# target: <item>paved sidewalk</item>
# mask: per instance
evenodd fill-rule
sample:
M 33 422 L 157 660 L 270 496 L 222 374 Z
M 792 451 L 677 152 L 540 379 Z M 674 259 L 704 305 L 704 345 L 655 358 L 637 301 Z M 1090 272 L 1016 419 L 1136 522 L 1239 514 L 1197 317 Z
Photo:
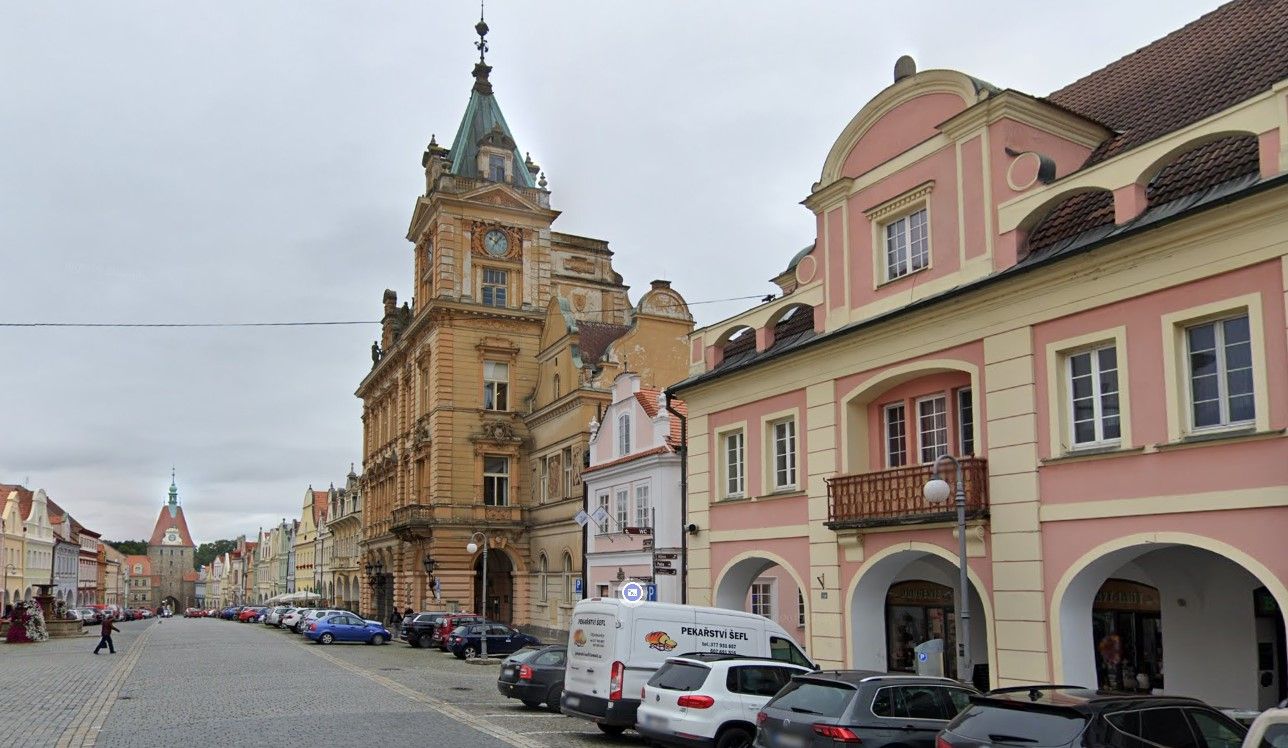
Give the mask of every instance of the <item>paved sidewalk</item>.
M 157 621 L 117 622 L 121 631 L 113 636 L 118 654 L 109 655 L 106 650 L 96 656 L 91 653 L 98 641 L 97 626 L 88 627 L 85 636 L 28 644 L 9 644 L 0 642 L 0 693 L 4 693 L 5 713 L 5 728 L 0 734 L 0 745 L 55 746 L 77 721 L 85 707 L 128 656 L 139 636 Z

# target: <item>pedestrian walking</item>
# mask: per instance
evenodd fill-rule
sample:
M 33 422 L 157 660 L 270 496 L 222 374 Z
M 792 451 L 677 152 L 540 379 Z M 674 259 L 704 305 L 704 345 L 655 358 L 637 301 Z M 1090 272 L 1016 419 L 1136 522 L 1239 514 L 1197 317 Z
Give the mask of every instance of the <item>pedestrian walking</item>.
M 395 608 L 390 612 L 389 621 L 392 627 L 399 627 L 401 623 L 402 617 L 401 613 Z
M 110 612 L 105 614 L 101 626 L 101 637 L 100 641 L 94 650 L 96 656 L 105 645 L 109 650 L 109 654 L 114 654 L 115 650 L 111 635 L 113 631 L 120 631 L 113 623 L 114 617 Z

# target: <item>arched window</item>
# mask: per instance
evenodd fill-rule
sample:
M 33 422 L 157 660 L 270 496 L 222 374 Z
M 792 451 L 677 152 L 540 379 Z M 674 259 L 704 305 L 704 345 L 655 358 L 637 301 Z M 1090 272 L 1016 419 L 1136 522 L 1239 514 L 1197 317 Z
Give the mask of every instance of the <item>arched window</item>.
M 540 601 L 544 603 L 548 598 L 548 561 L 546 556 L 543 551 L 540 556 L 539 561 L 539 579 Z
M 559 375 L 557 374 L 553 376 L 552 388 L 553 394 L 553 399 L 556 400 L 561 397 L 561 381 Z
M 568 604 L 572 604 L 575 599 L 575 591 L 573 587 L 573 577 L 572 560 L 570 554 L 566 552 L 563 555 L 563 584 L 565 600 Z

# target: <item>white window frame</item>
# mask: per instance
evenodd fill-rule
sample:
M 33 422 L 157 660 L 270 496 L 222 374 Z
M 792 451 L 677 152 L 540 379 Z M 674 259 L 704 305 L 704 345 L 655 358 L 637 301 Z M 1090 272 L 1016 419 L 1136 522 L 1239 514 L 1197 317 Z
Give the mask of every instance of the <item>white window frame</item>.
M 882 247 L 886 280 L 890 281 L 898 279 L 930 267 L 931 253 L 929 211 L 928 206 L 924 204 L 915 209 L 884 222 L 881 227 Z M 914 238 L 914 233 L 918 234 L 920 238 Z
M 508 362 L 484 360 L 483 365 L 483 410 L 502 412 L 508 412 L 508 392 L 510 372 L 510 366 Z M 498 377 L 497 367 L 503 369 L 503 378 Z
M 539 565 L 539 588 L 540 602 L 545 603 L 548 601 L 548 559 L 544 552 L 540 554 Z
M 538 489 L 538 498 L 541 503 L 545 503 L 549 499 L 548 492 L 548 467 L 549 456 L 544 456 L 539 459 Z
M 742 429 L 721 434 L 724 474 L 725 498 L 741 498 L 746 496 L 746 442 L 745 433 Z
M 628 488 L 617 488 L 614 493 L 615 504 L 614 507 L 614 518 L 616 526 L 616 530 L 619 532 L 623 531 L 626 526 L 630 516 L 630 492 Z
M 480 300 L 483 305 L 499 308 L 509 308 L 509 271 L 506 269 L 483 266 L 480 271 Z
M 968 386 L 958 389 L 955 394 L 956 419 L 958 434 L 958 450 L 964 458 L 974 456 L 976 449 L 974 434 L 975 412 L 975 407 L 972 388 Z M 965 420 L 964 415 L 968 410 L 971 415 L 969 423 Z M 969 404 L 964 402 L 969 399 Z M 969 441 L 970 447 L 966 448 Z
M 925 456 L 925 449 L 928 445 L 925 440 L 926 433 L 922 425 L 923 414 L 922 410 L 923 404 L 939 402 L 942 406 L 943 429 L 937 427 L 931 430 L 935 432 L 943 431 L 942 454 L 947 454 L 949 450 L 949 415 L 947 403 L 947 398 L 945 392 L 917 398 L 915 402 L 916 406 L 915 410 L 918 464 L 931 464 L 941 455 L 935 455 L 928 461 Z
M 772 421 L 769 425 L 771 462 L 770 467 L 773 488 L 775 492 L 797 489 L 799 484 L 798 461 L 799 440 L 795 416 Z M 779 433 L 780 428 L 786 428 L 784 435 Z M 780 458 L 784 464 L 780 467 Z
M 805 598 L 802 589 L 798 587 L 798 599 L 797 603 L 798 623 L 798 627 L 803 628 L 806 626 L 807 618 Z
M 628 456 L 631 452 L 632 441 L 631 436 L 631 415 L 628 411 L 618 415 L 616 422 L 617 434 L 617 444 L 618 456 Z
M 599 523 L 598 528 L 599 534 L 605 534 L 609 532 L 610 526 L 610 522 L 613 516 L 613 512 L 611 504 L 611 496 L 609 492 L 602 492 L 597 495 L 597 508 L 602 507 L 605 511 L 605 518 L 603 522 Z
M 510 457 L 506 455 L 483 454 L 483 503 L 487 506 L 510 506 Z M 489 472 L 487 464 L 489 459 L 499 459 L 504 461 L 504 472 Z M 487 498 L 488 484 L 492 485 L 493 499 L 489 504 Z M 500 501 L 496 499 L 500 494 Z
M 636 527 L 652 527 L 651 503 L 650 496 L 650 486 L 646 483 L 634 486 L 634 514 Z
M 1253 337 L 1254 331 L 1251 316 L 1245 312 L 1185 325 L 1183 331 L 1188 420 L 1192 431 L 1199 432 L 1245 427 L 1256 424 L 1258 407 L 1257 398 L 1256 354 Z M 1207 326 L 1213 327 L 1213 351 L 1216 361 L 1218 419 L 1216 423 L 1197 425 L 1195 411 L 1197 405 L 1193 396 L 1194 373 L 1189 336 L 1191 330 Z M 1229 370 L 1225 337 L 1225 323 L 1243 318 L 1248 329 L 1249 365 L 1236 371 L 1247 370 L 1253 388 L 1246 394 L 1237 397 L 1251 397 L 1253 413 L 1250 418 L 1235 420 L 1230 417 Z
M 561 451 L 563 475 L 562 477 L 563 493 L 563 498 L 571 498 L 573 494 L 572 490 L 573 486 L 573 452 L 572 447 L 566 447 Z
M 1111 342 L 1105 345 L 1098 345 L 1065 353 L 1063 376 L 1065 380 L 1068 437 L 1071 450 L 1085 449 L 1117 445 L 1121 443 L 1123 414 L 1121 390 L 1122 386 L 1120 363 L 1121 354 L 1116 344 Z M 1093 438 L 1087 441 L 1077 441 L 1076 401 L 1074 390 L 1074 360 L 1082 356 L 1088 356 L 1091 387 Z M 1105 415 L 1103 398 L 1109 395 L 1117 396 L 1118 410 L 1117 414 L 1119 435 L 1115 437 L 1105 437 L 1105 420 L 1111 416 Z M 1100 352 L 1113 349 L 1115 358 L 1114 366 L 1115 390 L 1110 394 L 1102 390 L 1101 377 L 1108 370 L 1101 367 Z
M 886 404 L 882 409 L 883 431 L 883 450 L 885 457 L 885 465 L 887 469 L 894 469 L 908 466 L 908 428 L 906 406 L 904 401 Z M 896 453 L 892 448 L 892 443 L 896 438 L 900 441 L 900 447 L 896 458 Z M 897 422 L 902 432 L 895 437 L 891 432 L 892 428 Z M 898 421 L 891 419 L 894 413 L 898 413 Z
M 777 580 L 771 577 L 762 577 L 754 580 L 750 586 L 749 595 L 748 611 L 755 615 L 760 615 L 770 620 L 776 620 L 776 604 L 777 600 L 776 589 Z

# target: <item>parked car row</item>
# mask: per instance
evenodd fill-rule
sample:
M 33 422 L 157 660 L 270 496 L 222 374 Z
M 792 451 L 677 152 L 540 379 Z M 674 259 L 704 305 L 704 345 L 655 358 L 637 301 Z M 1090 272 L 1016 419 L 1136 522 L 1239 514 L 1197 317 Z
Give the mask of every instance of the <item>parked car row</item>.
M 154 617 L 153 611 L 146 609 L 119 608 L 114 606 L 104 606 L 73 608 L 67 609 L 67 615 L 80 620 L 87 626 L 101 623 L 108 613 L 111 613 L 114 619 L 127 621 L 138 620 Z
M 527 647 L 537 646 L 541 644 L 538 639 L 500 622 L 490 621 L 476 614 L 458 612 L 426 611 L 405 616 L 398 637 L 414 648 L 435 647 L 444 652 L 449 652 L 460 659 L 470 659 L 482 655 L 485 641 L 488 656 L 510 654 Z
M 225 608 L 218 617 L 245 623 L 258 623 L 299 634 L 319 644 L 330 644 L 338 642 L 359 642 L 377 645 L 385 644 L 392 639 L 392 634 L 379 622 L 366 620 L 348 610 L 299 608 L 287 606 L 247 606 Z

